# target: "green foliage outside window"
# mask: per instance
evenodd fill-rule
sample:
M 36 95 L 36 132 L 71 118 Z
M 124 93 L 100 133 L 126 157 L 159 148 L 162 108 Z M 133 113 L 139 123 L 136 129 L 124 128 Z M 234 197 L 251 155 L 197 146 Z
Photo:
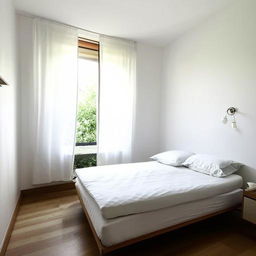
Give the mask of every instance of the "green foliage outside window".
M 83 101 L 78 104 L 77 121 L 76 138 L 76 142 L 79 143 L 89 143 L 96 142 L 96 94 L 95 90 L 92 88 L 87 91 L 87 94 Z M 77 154 L 79 155 L 75 155 L 74 168 L 74 169 L 87 167 L 96 166 L 96 154 L 81 154 L 83 155 Z
M 97 164 L 97 159 L 96 154 L 89 154 L 87 155 L 76 155 L 75 158 L 74 165 L 74 169 L 83 168 L 87 167 L 96 166 Z
M 96 142 L 96 92 L 92 90 L 91 90 L 89 95 L 86 97 L 86 101 L 83 102 L 78 105 L 77 121 L 76 142 L 78 143 L 82 143 L 86 142 L 87 143 Z

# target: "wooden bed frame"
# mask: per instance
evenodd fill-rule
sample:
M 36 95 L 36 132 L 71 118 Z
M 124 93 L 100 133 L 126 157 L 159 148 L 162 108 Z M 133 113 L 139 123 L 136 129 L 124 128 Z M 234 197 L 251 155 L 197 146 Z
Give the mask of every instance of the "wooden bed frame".
M 204 220 L 212 217 L 218 215 L 232 211 L 240 207 L 242 205 L 241 204 L 222 210 L 202 216 L 188 221 L 159 230 L 140 236 L 120 243 L 113 245 L 108 247 L 103 245 L 100 240 L 91 221 L 90 217 L 88 213 L 85 205 L 82 199 L 82 197 L 78 188 L 76 186 L 77 193 L 82 206 L 88 221 L 94 237 L 96 241 L 100 254 L 100 255 L 104 255 L 105 254 L 123 247 L 125 247 L 139 242 L 159 235 L 175 230 L 188 225 Z

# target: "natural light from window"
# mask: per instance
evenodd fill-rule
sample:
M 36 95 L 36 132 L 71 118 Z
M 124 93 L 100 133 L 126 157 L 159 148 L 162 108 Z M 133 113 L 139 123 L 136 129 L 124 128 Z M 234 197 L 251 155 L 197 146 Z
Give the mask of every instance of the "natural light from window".
M 99 79 L 99 69 L 98 50 L 85 48 L 86 47 L 79 47 L 78 66 L 78 95 L 77 118 L 76 141 L 76 155 L 75 164 L 76 168 L 96 165 L 97 139 L 97 99 Z

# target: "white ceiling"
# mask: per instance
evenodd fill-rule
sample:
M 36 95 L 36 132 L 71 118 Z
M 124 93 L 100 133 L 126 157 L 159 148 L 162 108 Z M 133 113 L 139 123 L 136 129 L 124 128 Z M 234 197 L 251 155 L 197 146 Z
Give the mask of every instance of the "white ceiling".
M 113 36 L 127 38 L 160 46 L 164 46 L 180 34 L 206 19 L 208 17 L 235 0 L 15 0 L 15 4 L 17 9 L 31 14 L 51 19 L 96 32 Z

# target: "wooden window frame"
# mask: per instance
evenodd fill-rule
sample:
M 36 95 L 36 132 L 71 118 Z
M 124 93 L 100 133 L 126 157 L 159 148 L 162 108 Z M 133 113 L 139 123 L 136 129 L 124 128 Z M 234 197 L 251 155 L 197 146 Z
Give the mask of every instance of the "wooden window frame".
M 99 51 L 99 43 L 91 41 L 87 41 L 80 39 L 78 41 L 78 47 L 80 48 L 91 49 L 89 50 Z

